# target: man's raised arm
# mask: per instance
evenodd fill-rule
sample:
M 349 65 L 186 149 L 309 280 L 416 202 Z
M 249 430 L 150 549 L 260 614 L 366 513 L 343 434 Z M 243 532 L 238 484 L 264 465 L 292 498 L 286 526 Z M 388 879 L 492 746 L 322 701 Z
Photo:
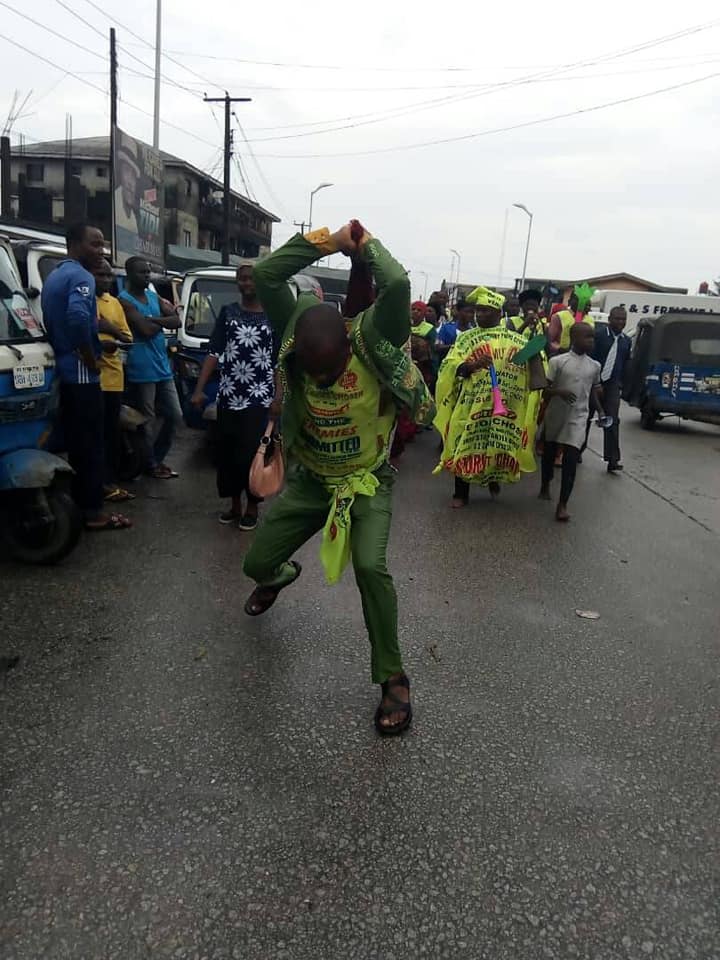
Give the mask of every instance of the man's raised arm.
M 378 293 L 377 299 L 371 308 L 372 322 L 382 337 L 399 347 L 406 343 L 410 335 L 410 284 L 406 270 L 384 247 L 376 238 L 361 239 L 359 244 L 362 254 L 370 265 Z
M 296 301 L 288 285 L 288 280 L 299 271 L 325 256 L 340 251 L 335 234 L 331 235 L 327 229 L 321 229 L 306 235 L 297 234 L 269 256 L 256 264 L 253 273 L 258 297 L 267 315 L 276 337 L 281 341 L 286 326 L 295 309 Z

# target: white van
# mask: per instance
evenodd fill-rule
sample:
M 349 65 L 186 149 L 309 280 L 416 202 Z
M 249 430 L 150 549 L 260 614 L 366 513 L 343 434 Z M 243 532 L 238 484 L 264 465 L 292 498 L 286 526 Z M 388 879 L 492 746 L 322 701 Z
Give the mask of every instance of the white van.
M 629 336 L 633 333 L 639 321 L 645 317 L 656 316 L 670 312 L 677 313 L 720 313 L 720 298 L 703 295 L 687 295 L 667 293 L 657 293 L 609 289 L 596 291 L 591 302 L 590 316 L 597 321 L 606 321 L 611 310 L 618 305 L 624 307 L 627 313 L 627 325 L 625 331 Z

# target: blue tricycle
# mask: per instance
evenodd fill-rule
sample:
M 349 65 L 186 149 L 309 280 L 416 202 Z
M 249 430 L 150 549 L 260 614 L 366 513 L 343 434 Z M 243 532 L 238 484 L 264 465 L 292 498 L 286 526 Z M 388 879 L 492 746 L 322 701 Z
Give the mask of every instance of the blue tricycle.
M 42 327 L 22 290 L 18 272 L 9 244 L 0 237 L 0 537 L 15 558 L 32 563 L 54 563 L 68 555 L 78 542 L 82 528 L 82 517 L 70 495 L 72 470 L 66 461 L 44 449 L 50 437 L 53 419 L 57 408 L 57 389 L 53 352 Z

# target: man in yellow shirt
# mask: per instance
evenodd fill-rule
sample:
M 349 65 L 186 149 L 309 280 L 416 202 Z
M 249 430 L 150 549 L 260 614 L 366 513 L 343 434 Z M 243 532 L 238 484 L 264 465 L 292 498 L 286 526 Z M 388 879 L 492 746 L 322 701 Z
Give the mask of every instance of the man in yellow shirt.
M 134 495 L 118 486 L 117 479 L 120 440 L 119 423 L 124 387 L 124 374 L 121 350 L 104 347 L 99 363 L 101 388 L 103 394 L 104 416 L 105 475 L 105 501 L 120 502 L 134 499 Z M 98 329 L 100 340 L 106 342 L 119 341 L 125 343 L 132 343 L 133 338 L 120 301 L 110 293 L 114 279 L 111 267 L 106 259 L 94 272 L 98 313 Z

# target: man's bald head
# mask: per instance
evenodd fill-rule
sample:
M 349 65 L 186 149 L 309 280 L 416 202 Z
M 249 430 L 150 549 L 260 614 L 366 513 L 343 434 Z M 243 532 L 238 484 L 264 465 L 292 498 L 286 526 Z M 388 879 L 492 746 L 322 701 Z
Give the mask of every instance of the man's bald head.
M 337 309 L 329 304 L 320 303 L 305 310 L 297 320 L 295 332 L 295 348 L 298 361 L 303 370 L 312 378 L 322 385 L 332 385 L 345 369 L 350 352 L 350 346 L 344 321 Z

